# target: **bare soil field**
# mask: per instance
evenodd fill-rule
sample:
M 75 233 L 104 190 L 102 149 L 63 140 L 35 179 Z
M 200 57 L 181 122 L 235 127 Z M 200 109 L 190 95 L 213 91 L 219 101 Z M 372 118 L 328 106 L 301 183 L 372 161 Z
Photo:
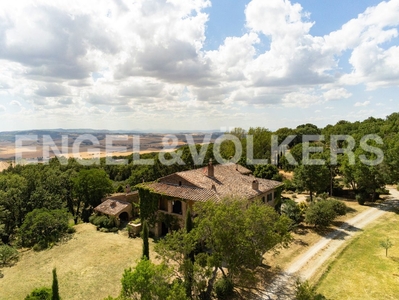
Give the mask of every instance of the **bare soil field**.
M 164 144 L 163 139 L 168 134 L 144 134 L 139 136 L 127 135 L 119 135 L 112 139 L 112 145 L 107 147 L 107 134 L 101 134 L 91 135 L 90 139 L 83 139 L 81 134 L 68 134 L 67 143 L 63 144 L 61 137 L 57 136 L 52 141 L 56 146 L 61 155 L 67 158 L 72 157 L 83 159 L 89 159 L 94 157 L 117 156 L 127 156 L 133 153 L 133 138 L 135 138 L 140 153 L 147 153 L 164 151 L 168 152 L 172 151 L 176 148 L 187 144 L 186 136 L 183 134 L 174 135 L 177 139 L 177 145 L 168 144 Z M 10 160 L 14 161 L 17 156 L 27 160 L 36 159 L 40 159 L 45 156 L 55 157 L 54 153 L 51 149 L 52 143 L 46 142 L 39 134 L 37 140 L 24 140 L 21 147 L 17 147 L 15 142 L 11 140 L 0 139 L 0 160 Z M 204 134 L 192 134 L 193 140 L 197 145 L 204 141 Z M 120 147 L 120 149 L 115 148 Z
M 8 168 L 10 164 L 7 162 L 0 161 L 0 172 Z
M 113 233 L 104 233 L 97 231 L 93 224 L 80 224 L 75 227 L 77 231 L 69 241 L 55 246 L 50 249 L 39 252 L 31 250 L 22 253 L 19 261 L 14 266 L 3 269 L 4 278 L 0 279 L 0 300 L 24 299 L 34 288 L 45 286 L 51 287 L 52 279 L 52 269 L 56 266 L 59 284 L 60 294 L 63 299 L 90 300 L 96 300 L 103 299 L 109 295 L 116 297 L 121 289 L 120 281 L 125 268 L 134 267 L 142 252 L 142 240 L 138 238 L 134 239 L 128 238 L 126 231 L 121 231 L 117 234 Z M 154 245 L 150 239 L 150 250 Z

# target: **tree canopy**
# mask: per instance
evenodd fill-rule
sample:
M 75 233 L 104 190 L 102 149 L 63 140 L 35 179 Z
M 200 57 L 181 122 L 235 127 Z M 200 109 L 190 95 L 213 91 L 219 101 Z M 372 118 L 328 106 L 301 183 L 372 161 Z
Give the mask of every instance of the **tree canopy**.
M 249 274 L 251 269 L 256 268 L 262 261 L 263 254 L 275 247 L 288 245 L 291 237 L 289 231 L 292 222 L 287 216 L 281 216 L 271 207 L 257 201 L 251 201 L 240 199 L 225 199 L 218 203 L 209 201 L 195 205 L 194 210 L 196 215 L 193 229 L 188 232 L 184 230 L 170 233 L 156 245 L 155 249 L 166 264 L 174 268 L 177 277 L 184 281 L 184 274 L 188 267 L 193 269 L 192 288 L 194 294 L 209 298 L 218 271 L 231 278 L 239 279 Z M 190 263 L 186 258 L 190 253 L 194 253 L 194 260 Z M 228 271 L 226 275 L 224 269 Z
M 42 249 L 47 248 L 50 243 L 59 241 L 68 230 L 69 215 L 66 211 L 61 209 L 57 210 L 49 210 L 45 208 L 36 209 L 28 213 L 19 231 L 22 246 L 29 247 L 36 245 Z

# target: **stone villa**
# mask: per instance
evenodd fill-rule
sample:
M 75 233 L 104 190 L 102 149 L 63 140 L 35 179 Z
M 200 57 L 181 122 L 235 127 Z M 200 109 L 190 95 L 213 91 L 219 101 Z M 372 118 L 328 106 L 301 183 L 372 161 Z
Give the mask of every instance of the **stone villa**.
M 213 165 L 211 160 L 207 167 L 186 171 L 178 172 L 161 178 L 154 182 L 144 183 L 140 185 L 149 188 L 154 194 L 159 194 L 158 211 L 158 217 L 163 215 L 151 230 L 155 236 L 160 236 L 164 235 L 169 231 L 169 227 L 167 223 L 162 221 L 166 216 L 173 217 L 178 220 L 179 226 L 183 226 L 188 207 L 193 212 L 193 204 L 196 202 L 213 201 L 217 202 L 226 197 L 236 197 L 246 199 L 259 199 L 267 205 L 275 206 L 275 197 L 279 196 L 276 190 L 283 185 L 281 182 L 253 177 L 248 169 L 240 165 L 231 163 L 227 164 Z

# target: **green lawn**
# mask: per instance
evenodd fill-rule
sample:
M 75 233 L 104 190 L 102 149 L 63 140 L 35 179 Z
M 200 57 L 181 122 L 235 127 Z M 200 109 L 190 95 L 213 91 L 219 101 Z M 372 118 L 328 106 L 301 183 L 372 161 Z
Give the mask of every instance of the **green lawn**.
M 330 265 L 327 273 L 320 279 L 318 287 L 318 292 L 322 293 L 329 299 L 338 299 L 342 300 L 347 299 L 399 299 L 399 215 L 392 213 L 388 213 L 370 226 L 366 227 L 362 233 L 352 241 L 334 261 Z M 385 257 L 385 249 L 380 247 L 380 241 L 388 237 L 393 243 L 393 247 L 389 249 L 388 257 Z

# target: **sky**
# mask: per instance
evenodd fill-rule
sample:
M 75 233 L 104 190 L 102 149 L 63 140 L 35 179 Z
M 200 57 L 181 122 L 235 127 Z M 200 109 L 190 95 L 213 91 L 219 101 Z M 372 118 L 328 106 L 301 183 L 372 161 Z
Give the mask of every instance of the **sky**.
M 347 0 L 213 0 L 129 0 L 25 1 L 0 1 L 0 131 L 61 128 L 70 129 L 79 128 L 156 131 L 223 130 L 236 127 L 264 127 L 273 130 L 283 127 L 294 128 L 301 124 L 312 123 L 320 127 L 343 120 L 353 121 L 366 119 L 371 116 L 381 118 L 399 110 L 399 1 Z

